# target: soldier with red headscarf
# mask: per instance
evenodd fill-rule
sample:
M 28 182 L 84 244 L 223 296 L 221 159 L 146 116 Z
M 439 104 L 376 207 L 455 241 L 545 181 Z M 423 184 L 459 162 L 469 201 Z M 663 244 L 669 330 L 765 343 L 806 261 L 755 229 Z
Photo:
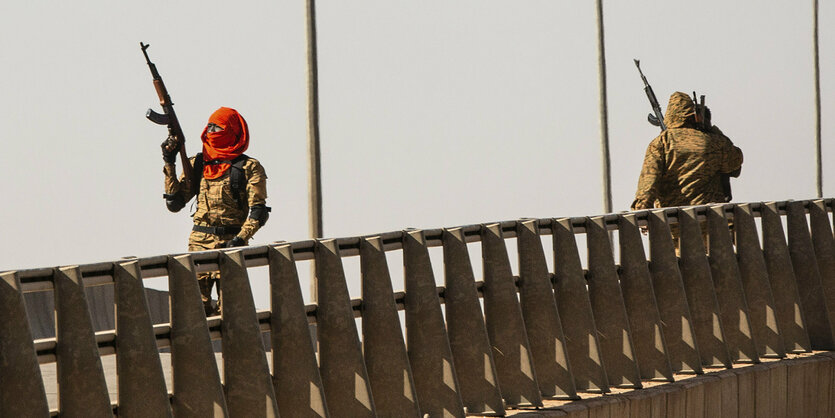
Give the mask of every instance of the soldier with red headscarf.
M 249 144 L 249 133 L 246 121 L 235 109 L 222 107 L 211 115 L 201 137 L 203 144 L 202 152 L 191 158 L 192 171 L 191 184 L 187 186 L 182 177 L 178 180 L 176 174 L 175 159 L 179 144 L 175 138 L 169 137 L 162 145 L 165 181 L 164 197 L 168 209 L 173 212 L 180 211 L 191 198 L 196 196 L 196 212 L 192 215 L 194 223 L 189 239 L 188 251 L 196 251 L 241 246 L 245 246 L 255 233 L 268 220 L 270 208 L 266 206 L 266 174 L 262 165 L 255 159 L 244 154 Z M 218 284 L 218 302 L 216 306 L 212 303 L 211 295 L 212 289 L 219 279 L 219 271 L 199 275 L 198 279 L 207 315 L 219 314 L 221 306 L 220 288 Z

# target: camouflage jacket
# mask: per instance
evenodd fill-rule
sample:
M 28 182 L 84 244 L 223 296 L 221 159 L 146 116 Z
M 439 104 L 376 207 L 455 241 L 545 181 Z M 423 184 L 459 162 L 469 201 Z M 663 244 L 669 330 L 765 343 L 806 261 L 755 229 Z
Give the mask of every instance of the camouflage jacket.
M 654 207 L 682 206 L 724 202 L 724 194 L 720 181 L 720 174 L 733 172 L 741 167 L 743 160 L 742 152 L 714 125 L 708 133 L 696 129 L 695 108 L 693 101 L 686 93 L 676 92 L 671 96 L 664 121 L 667 128 L 649 144 L 642 167 L 635 199 L 631 206 L 633 210 L 647 209 Z
M 246 183 L 245 192 L 247 207 L 241 207 L 233 195 L 230 183 L 230 169 L 219 178 L 210 180 L 200 177 L 199 187 L 192 189 L 186 188 L 182 174 L 179 181 L 176 177 L 176 170 L 174 164 L 166 164 L 163 171 L 165 176 L 164 188 L 166 194 L 173 195 L 180 191 L 186 202 L 196 195 L 196 211 L 193 215 L 194 225 L 209 226 L 241 226 L 240 232 L 236 234 L 220 236 L 192 230 L 189 241 L 189 250 L 194 251 L 217 248 L 222 244 L 236 236 L 248 241 L 262 225 L 259 221 L 248 217 L 249 207 L 265 204 L 267 196 L 266 183 L 267 178 L 264 168 L 256 159 L 248 158 L 243 167 Z M 190 159 L 193 166 L 195 156 Z

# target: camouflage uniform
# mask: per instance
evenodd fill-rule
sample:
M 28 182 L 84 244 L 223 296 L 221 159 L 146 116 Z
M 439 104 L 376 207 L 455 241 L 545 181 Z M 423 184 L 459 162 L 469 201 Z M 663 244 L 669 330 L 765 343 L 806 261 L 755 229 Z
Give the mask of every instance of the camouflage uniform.
M 247 242 L 262 225 L 261 221 L 248 217 L 249 208 L 258 205 L 265 205 L 267 196 L 266 181 L 267 177 L 264 168 L 256 159 L 247 158 L 242 167 L 246 181 L 245 191 L 241 190 L 242 198 L 246 198 L 246 206 L 234 198 L 230 184 L 231 169 L 216 179 L 206 179 L 199 175 L 199 188 L 195 188 L 197 192 L 196 211 L 193 215 L 194 224 L 198 226 L 215 227 L 225 226 L 240 227 L 239 233 L 218 235 L 193 230 L 189 236 L 188 251 L 198 251 L 222 248 L 224 244 L 237 236 Z M 165 181 L 164 186 L 166 195 L 176 195 L 180 192 L 185 202 L 195 196 L 195 191 L 186 187 L 182 176 L 177 181 L 175 164 L 165 164 L 164 169 Z M 219 272 L 201 273 L 198 278 L 205 309 L 210 314 L 220 312 L 221 298 L 218 284 L 218 303 L 216 308 L 212 306 L 211 293 L 212 287 L 219 279 Z M 195 157 L 191 157 L 191 164 L 194 165 Z
M 686 206 L 725 202 L 725 195 L 720 182 L 720 174 L 734 172 L 741 167 L 743 160 L 742 152 L 715 126 L 711 127 L 710 132 L 702 132 L 696 128 L 695 104 L 686 93 L 676 92 L 670 98 L 664 120 L 667 129 L 652 141 L 647 149 L 637 188 L 635 199 L 631 206 L 632 210 L 638 210 L 659 207 Z M 672 233 L 677 238 L 677 227 Z

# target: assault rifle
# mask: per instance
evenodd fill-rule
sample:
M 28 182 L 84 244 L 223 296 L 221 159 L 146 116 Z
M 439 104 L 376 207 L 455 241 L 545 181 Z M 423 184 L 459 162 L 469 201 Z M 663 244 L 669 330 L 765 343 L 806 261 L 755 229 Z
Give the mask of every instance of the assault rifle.
M 648 114 L 647 120 L 653 125 L 660 127 L 662 131 L 666 129 L 664 122 L 664 117 L 657 99 L 645 76 L 644 76 L 640 67 L 640 62 L 637 58 L 633 60 L 638 70 L 644 84 L 644 90 L 651 105 L 653 113 Z
M 149 44 L 140 43 L 141 48 L 152 75 L 153 79 L 153 84 L 158 95 L 163 111 L 162 115 L 149 108 L 146 113 L 145 117 L 154 123 L 161 125 L 167 125 L 169 131 L 169 135 L 175 137 L 179 145 L 179 153 L 183 167 L 184 178 L 187 188 L 190 188 L 192 181 L 191 177 L 192 169 L 190 162 L 185 150 L 185 137 L 174 110 L 173 104 L 162 79 L 156 68 L 155 64 L 150 61 L 147 51 Z

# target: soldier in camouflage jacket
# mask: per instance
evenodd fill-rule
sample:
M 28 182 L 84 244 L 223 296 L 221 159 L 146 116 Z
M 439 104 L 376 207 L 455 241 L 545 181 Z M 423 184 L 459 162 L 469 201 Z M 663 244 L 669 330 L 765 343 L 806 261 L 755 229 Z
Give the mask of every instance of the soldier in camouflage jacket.
M 203 143 L 203 151 L 190 159 L 193 169 L 192 184 L 188 185 L 176 177 L 175 156 L 179 145 L 173 137 L 162 143 L 164 161 L 165 191 L 164 195 L 168 209 L 173 212 L 180 211 L 191 198 L 196 196 L 196 212 L 192 215 L 194 223 L 189 239 L 188 251 L 196 251 L 241 246 L 245 246 L 255 233 L 268 220 L 270 208 L 266 206 L 267 191 L 266 186 L 267 177 L 263 167 L 257 160 L 244 154 L 249 145 L 249 134 L 246 122 L 240 114 L 233 109 L 222 107 L 212 114 L 201 136 Z M 219 314 L 221 306 L 219 272 L 202 273 L 198 277 L 206 315 Z M 214 284 L 218 284 L 218 304 L 213 306 L 211 295 Z
M 720 182 L 720 174 L 736 172 L 741 167 L 743 160 L 742 151 L 731 142 L 717 127 L 713 126 L 706 132 L 696 129 L 696 115 L 694 102 L 686 93 L 676 92 L 670 98 L 664 120 L 667 129 L 652 141 L 647 149 L 639 180 L 635 199 L 631 206 L 632 210 L 639 210 L 660 207 L 683 206 L 725 202 L 725 195 Z

